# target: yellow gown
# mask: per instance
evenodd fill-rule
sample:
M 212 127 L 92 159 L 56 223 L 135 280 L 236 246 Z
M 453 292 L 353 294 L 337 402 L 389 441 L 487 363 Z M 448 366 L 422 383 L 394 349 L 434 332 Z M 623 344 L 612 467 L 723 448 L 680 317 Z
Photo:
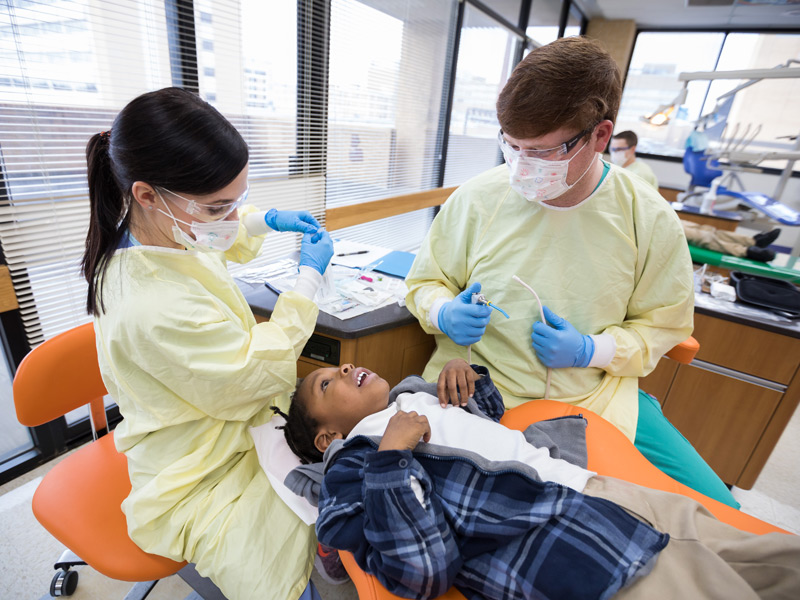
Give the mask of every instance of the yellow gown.
M 652 185 L 654 189 L 658 190 L 659 187 L 657 177 L 648 164 L 637 158 L 626 168 L 640 177 Z
M 314 303 L 296 292 L 282 293 L 269 322 L 256 324 L 252 311 L 226 267 L 225 258 L 244 262 L 256 255 L 264 237 L 248 238 L 242 225 L 235 245 L 227 252 L 197 252 L 138 245 L 117 251 L 111 260 L 103 286 L 106 312 L 94 321 L 102 377 L 124 418 L 115 431 L 116 448 L 127 455 L 132 491 L 122 505 L 131 537 L 144 551 L 195 563 L 200 574 L 210 577 L 230 600 L 268 599 L 296 600 L 307 586 L 316 545 L 313 527 L 306 526 L 277 496 L 260 467 L 248 428 L 270 420 L 272 403 L 286 409 L 296 381 L 296 360 L 315 326 L 318 309 Z M 254 209 L 247 207 L 239 212 L 243 216 Z
M 553 369 L 550 398 L 589 408 L 612 422 L 633 441 L 638 417 L 638 378 L 649 374 L 664 353 L 690 336 L 693 328 L 693 277 L 688 246 L 674 210 L 647 183 L 613 164 L 597 189 L 583 203 L 568 209 L 554 210 L 529 201 L 510 188 L 507 166 L 501 165 L 470 180 L 454 192 L 435 219 L 406 280 L 408 286 L 407 305 L 427 332 L 436 334 L 437 346 L 422 376 L 432 382 L 449 359 L 467 356 L 467 348 L 455 344 L 430 323 L 429 311 L 438 298 L 450 299 L 474 282 L 481 282 L 483 295 L 510 315 L 508 320 L 494 310 L 483 338 L 472 346 L 472 362 L 487 366 L 508 407 L 544 396 L 546 367 L 539 361 L 531 345 L 532 324 L 541 318 L 535 298 L 511 277 L 517 275 L 537 292 L 542 302 L 585 334 L 610 334 L 616 342 L 616 354 L 607 367 Z

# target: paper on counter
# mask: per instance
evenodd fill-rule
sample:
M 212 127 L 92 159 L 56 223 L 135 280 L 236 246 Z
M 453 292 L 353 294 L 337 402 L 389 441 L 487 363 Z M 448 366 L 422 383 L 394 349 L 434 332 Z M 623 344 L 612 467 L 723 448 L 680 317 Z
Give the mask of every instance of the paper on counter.
M 383 247 L 346 240 L 340 240 L 334 240 L 334 254 L 331 260 L 331 265 L 339 265 L 354 268 L 364 268 L 391 252 L 391 249 Z M 360 254 L 350 254 L 350 253 L 363 251 L 366 250 L 366 253 Z M 348 256 L 337 256 L 340 254 L 345 254 Z

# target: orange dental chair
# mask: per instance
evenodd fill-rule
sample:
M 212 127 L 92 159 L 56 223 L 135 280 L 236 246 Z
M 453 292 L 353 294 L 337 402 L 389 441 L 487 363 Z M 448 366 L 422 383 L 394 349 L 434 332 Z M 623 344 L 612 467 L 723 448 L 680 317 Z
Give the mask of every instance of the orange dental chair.
M 740 529 L 759 534 L 785 531 L 703 495 L 676 481 L 658 469 L 643 456 L 623 433 L 603 418 L 587 409 L 552 400 L 533 400 L 507 411 L 501 419 L 501 423 L 512 429 L 523 430 L 535 422 L 564 416 L 581 414 L 587 419 L 586 438 L 588 454 L 588 469 L 603 475 L 615 477 L 649 487 L 689 496 L 702 504 L 719 519 Z M 341 552 L 341 558 L 358 592 L 359 600 L 392 600 L 400 597 L 388 592 L 374 576 L 365 573 L 359 568 L 351 553 Z M 666 356 L 680 362 L 689 364 L 699 349 L 698 341 L 690 337 L 687 341 L 672 349 Z M 439 598 L 443 600 L 465 600 L 461 593 L 453 588 Z

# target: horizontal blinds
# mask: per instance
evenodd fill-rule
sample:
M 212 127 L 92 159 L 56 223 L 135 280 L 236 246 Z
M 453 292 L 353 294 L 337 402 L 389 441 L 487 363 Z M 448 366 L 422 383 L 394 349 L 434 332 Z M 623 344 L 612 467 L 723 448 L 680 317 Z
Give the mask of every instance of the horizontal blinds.
M 86 181 L 85 145 L 92 134 L 109 128 L 116 112 L 135 95 L 171 84 L 165 2 L 97 2 L 86 0 L 10 0 L 0 5 L 0 159 L 2 163 L 2 187 L 0 191 L 0 240 L 19 301 L 28 342 L 33 346 L 45 339 L 88 320 L 85 308 L 86 285 L 79 272 L 89 215 Z
M 329 208 L 386 198 L 437 187 L 446 72 L 450 32 L 457 8 L 456 1 L 424 2 L 420 0 L 363 0 L 331 0 L 328 108 L 327 112 L 326 201 Z M 416 249 L 427 231 L 434 212 L 429 209 L 337 231 L 337 236 L 400 249 Z
M 0 187 L 0 241 L 15 287 L 28 340 L 31 346 L 89 319 L 85 311 L 86 286 L 79 272 L 89 215 L 86 181 L 85 146 L 91 134 L 109 129 L 115 115 L 131 99 L 144 92 L 176 84 L 193 89 L 219 109 L 241 132 L 251 148 L 251 191 L 248 200 L 261 208 L 307 209 L 324 221 L 323 146 L 297 145 L 298 115 L 305 112 L 305 101 L 298 102 L 297 49 L 297 4 L 289 1 L 221 0 L 177 3 L 173 0 L 104 1 L 88 0 L 10 0 L 0 5 L 0 157 L 3 178 Z M 276 234 L 266 239 L 262 262 L 298 249 L 299 240 L 295 234 Z M 320 137 L 320 125 L 306 129 L 308 137 Z

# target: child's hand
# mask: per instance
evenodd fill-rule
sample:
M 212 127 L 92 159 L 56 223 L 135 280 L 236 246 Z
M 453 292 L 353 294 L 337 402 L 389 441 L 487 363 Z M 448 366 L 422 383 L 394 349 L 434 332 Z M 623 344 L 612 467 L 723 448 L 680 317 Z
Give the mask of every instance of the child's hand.
M 409 412 L 399 411 L 390 419 L 378 449 L 379 451 L 388 450 L 414 450 L 421 438 L 425 442 L 429 442 L 431 434 L 428 418 L 413 411 Z
M 455 406 L 466 406 L 469 397 L 473 396 L 475 388 L 474 383 L 479 377 L 465 360 L 459 358 L 449 361 L 443 368 L 438 379 L 437 388 L 437 394 L 441 406 L 446 407 L 448 402 Z

